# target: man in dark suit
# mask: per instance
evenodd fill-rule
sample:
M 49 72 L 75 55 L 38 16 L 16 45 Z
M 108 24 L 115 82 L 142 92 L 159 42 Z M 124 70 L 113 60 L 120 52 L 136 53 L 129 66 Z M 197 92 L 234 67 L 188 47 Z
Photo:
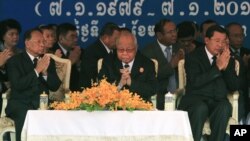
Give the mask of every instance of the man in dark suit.
M 103 58 L 108 55 L 112 57 L 114 52 L 115 46 L 115 42 L 117 38 L 118 38 L 120 33 L 119 28 L 116 24 L 112 23 L 106 23 L 102 29 L 101 30 L 99 39 L 98 39 L 92 44 L 90 46 L 86 48 L 85 53 L 81 61 L 80 78 L 80 87 L 85 87 L 83 88 L 91 87 L 91 82 L 95 82 L 97 78 L 98 73 L 97 70 L 97 63 L 100 58 Z
M 229 35 L 230 49 L 232 56 L 233 56 L 239 61 L 240 65 L 239 77 L 240 81 L 240 86 L 239 109 L 239 115 L 238 115 L 240 123 L 244 123 L 248 112 L 249 112 L 250 108 L 248 93 L 248 83 L 247 70 L 250 65 L 249 64 L 250 55 L 250 51 L 248 48 L 244 48 L 243 45 L 244 40 L 245 36 L 244 34 L 244 30 L 240 24 L 236 22 L 234 22 L 227 24 L 226 27 L 225 27 L 228 32 Z
M 215 25 L 208 28 L 205 39 L 206 46 L 196 49 L 185 57 L 185 67 L 187 80 L 186 91 L 185 95 L 180 102 L 179 109 L 187 111 L 189 116 L 190 121 L 194 139 L 194 141 L 200 141 L 204 124 L 208 117 L 210 122 L 211 134 L 208 139 L 210 141 L 223 141 L 228 121 L 232 113 L 232 107 L 227 98 L 228 92 L 238 90 L 239 86 L 238 79 L 235 69 L 235 60 L 230 56 L 230 52 L 228 42 L 228 38 L 226 30 L 218 25 Z
M 107 80 L 112 83 L 114 82 L 118 85 L 118 89 L 126 88 L 130 90 L 132 92 L 134 92 L 141 96 L 144 100 L 149 101 L 152 95 L 155 94 L 156 83 L 157 83 L 155 76 L 155 71 L 153 62 L 149 59 L 141 54 L 137 51 L 137 42 L 136 38 L 131 32 L 127 31 L 122 31 L 120 36 L 117 40 L 116 44 L 117 50 L 117 55 L 118 56 L 113 59 L 109 59 L 111 58 L 109 57 L 104 58 L 102 69 L 101 69 L 99 74 L 99 78 L 102 78 L 103 76 L 107 77 Z
M 177 34 L 176 27 L 175 23 L 170 20 L 165 19 L 161 19 L 158 23 L 157 22 L 154 29 L 157 40 L 147 45 L 142 51 L 143 54 L 149 58 L 153 58 L 157 60 L 159 65 L 158 66 L 158 73 L 157 77 L 159 84 L 157 94 L 157 109 L 162 110 L 164 110 L 165 94 L 169 91 L 173 93 L 177 87 L 177 75 L 176 71 L 179 60 L 184 58 L 184 54 L 183 49 L 181 49 L 175 44 L 177 39 Z M 165 50 L 169 49 L 170 54 Z
M 54 53 L 58 51 L 60 51 L 62 55 L 62 58 L 65 58 L 70 60 L 72 65 L 71 69 L 70 82 L 70 89 L 71 91 L 75 91 L 80 90 L 79 83 L 79 75 L 81 51 L 81 48 L 77 45 L 78 37 L 76 26 L 70 23 L 63 23 L 57 26 L 57 36 L 58 42 L 53 46 L 54 47 L 50 50 Z
M 43 57 L 39 57 L 44 53 L 44 39 L 42 33 L 39 29 L 35 28 L 30 30 L 25 33 L 25 39 L 26 51 L 14 56 L 8 60 L 7 65 L 7 69 L 9 80 L 10 80 L 11 90 L 10 99 L 9 97 L 6 112 L 7 116 L 14 120 L 15 124 L 16 134 L 16 140 L 20 141 L 20 137 L 26 114 L 28 110 L 37 109 L 39 108 L 40 94 L 44 92 L 48 94 L 49 90 L 56 91 L 59 87 L 61 82 L 59 78 L 56 73 L 55 63 L 49 56 L 45 55 Z

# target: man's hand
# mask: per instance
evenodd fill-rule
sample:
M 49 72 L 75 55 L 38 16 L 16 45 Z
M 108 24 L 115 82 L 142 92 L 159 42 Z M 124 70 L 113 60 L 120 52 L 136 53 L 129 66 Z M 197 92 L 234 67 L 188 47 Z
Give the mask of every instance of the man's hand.
M 4 66 L 8 59 L 12 56 L 12 52 L 7 49 L 6 49 L 2 52 L 0 52 L 0 67 Z
M 177 53 L 172 55 L 172 57 L 170 63 L 172 67 L 172 68 L 176 68 L 178 66 L 178 62 L 182 59 L 184 59 L 184 56 L 185 54 L 183 49 L 179 49 Z
M 250 54 L 246 55 L 247 54 L 244 54 L 243 58 L 242 58 L 245 66 L 248 67 L 248 63 L 250 58 Z
M 42 71 L 43 75 L 47 75 L 47 69 L 49 65 L 50 61 L 50 57 L 48 55 L 44 55 L 41 59 L 38 60 L 37 65 L 35 69 L 36 69 L 37 73 L 41 73 Z
M 123 68 L 125 69 L 120 69 L 121 75 L 120 83 L 119 84 L 123 86 L 126 85 L 130 86 L 131 84 L 131 79 L 130 75 L 129 68 Z
M 55 54 L 56 56 L 61 58 L 62 57 L 62 53 L 60 49 L 57 49 L 55 52 Z
M 81 52 L 81 48 L 79 46 L 75 46 L 70 53 L 69 58 L 70 59 L 72 64 L 73 64 L 77 63 L 80 59 Z
M 218 54 L 217 57 L 216 64 L 219 70 L 225 70 L 227 68 L 230 58 L 230 52 L 229 48 L 226 47 L 226 49 L 225 47 L 221 54 Z

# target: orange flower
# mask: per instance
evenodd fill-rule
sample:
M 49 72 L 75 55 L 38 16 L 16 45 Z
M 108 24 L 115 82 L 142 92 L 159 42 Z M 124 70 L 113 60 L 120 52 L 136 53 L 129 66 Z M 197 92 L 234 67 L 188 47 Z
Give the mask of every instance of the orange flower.
M 125 110 L 152 110 L 153 108 L 152 104 L 150 103 L 146 103 L 139 95 L 135 94 L 129 92 L 129 90 L 125 89 L 118 91 L 117 86 L 114 85 L 116 84 L 111 84 L 106 81 L 106 79 L 102 79 L 99 84 L 93 84 L 91 88 L 87 88 L 81 92 L 71 92 L 68 94 L 70 100 L 67 100 L 67 102 L 55 102 L 50 105 L 50 107 L 56 110 L 85 110 L 89 111 L 98 110 L 116 110 L 120 109 Z

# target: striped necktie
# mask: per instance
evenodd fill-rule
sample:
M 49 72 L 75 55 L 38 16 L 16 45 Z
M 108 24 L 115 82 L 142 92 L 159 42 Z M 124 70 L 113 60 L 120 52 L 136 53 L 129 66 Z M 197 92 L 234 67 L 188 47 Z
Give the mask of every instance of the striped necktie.
M 165 49 L 166 55 L 167 56 L 165 56 L 168 62 L 170 62 L 171 58 L 171 49 L 168 45 Z

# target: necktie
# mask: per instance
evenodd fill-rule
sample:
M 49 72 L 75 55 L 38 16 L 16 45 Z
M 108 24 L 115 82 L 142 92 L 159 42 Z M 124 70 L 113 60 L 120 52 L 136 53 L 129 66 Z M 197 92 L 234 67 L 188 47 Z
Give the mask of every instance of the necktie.
M 66 58 L 69 58 L 70 52 L 71 51 L 67 51 L 66 54 Z
M 125 63 L 124 68 L 129 68 L 130 67 L 127 63 L 126 65 Z
M 169 82 L 167 88 L 168 91 L 172 93 L 174 93 L 177 87 L 176 77 L 175 76 L 175 72 L 170 76 L 169 77 L 169 81 L 168 79 Z M 168 45 L 165 49 L 166 55 L 167 56 L 165 56 L 168 62 L 170 62 L 172 57 L 171 49 Z
M 217 60 L 216 56 L 213 56 L 212 59 L 213 59 L 212 64 L 212 66 L 216 65 L 216 58 Z
M 168 45 L 165 49 L 166 55 L 167 56 L 165 56 L 168 62 L 170 62 L 171 58 L 171 49 Z
M 109 56 L 112 57 L 113 57 L 113 53 L 112 49 L 109 53 Z
M 36 58 L 33 59 L 34 69 L 36 67 L 38 59 Z
M 240 54 L 238 50 L 235 50 L 234 54 L 238 56 L 240 56 Z

